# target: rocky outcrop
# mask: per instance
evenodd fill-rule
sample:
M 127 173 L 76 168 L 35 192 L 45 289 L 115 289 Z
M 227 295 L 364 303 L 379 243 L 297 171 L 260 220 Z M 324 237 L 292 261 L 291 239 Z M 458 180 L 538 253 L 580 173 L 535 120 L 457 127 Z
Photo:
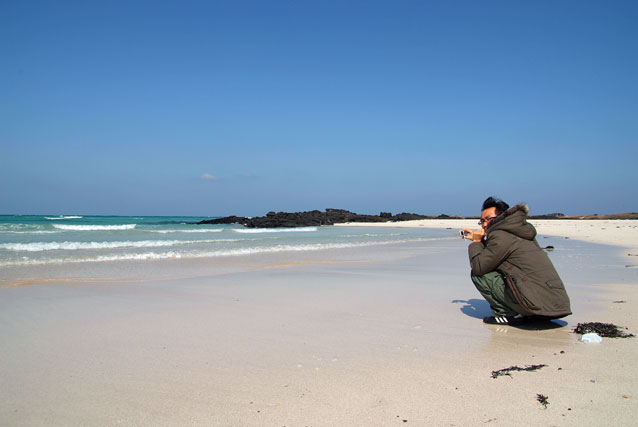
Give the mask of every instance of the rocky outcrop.
M 338 209 L 326 209 L 325 213 L 318 210 L 291 213 L 285 212 L 269 212 L 266 216 L 252 218 L 232 216 L 202 221 L 197 224 L 240 224 L 250 228 L 268 228 L 291 227 L 314 226 L 331 225 L 339 223 L 356 222 L 377 222 L 400 221 L 434 218 L 453 218 L 446 215 L 441 215 L 436 217 L 405 213 L 394 215 L 387 212 L 381 212 L 380 215 L 371 215 L 357 214 L 346 210 Z
M 392 222 L 425 219 L 478 219 L 478 217 L 470 217 L 452 216 L 444 214 L 433 216 L 427 216 L 410 213 L 402 213 L 393 215 L 389 212 L 382 212 L 378 215 L 371 215 L 357 214 L 343 209 L 326 209 L 325 212 L 317 210 L 302 212 L 269 212 L 266 216 L 253 218 L 233 216 L 200 221 L 196 224 L 239 224 L 249 228 L 268 228 L 314 226 L 331 225 L 340 223 L 357 222 Z M 638 219 L 638 213 L 629 213 L 610 215 L 566 216 L 560 213 L 555 213 L 544 215 L 537 215 L 529 218 L 537 219 Z

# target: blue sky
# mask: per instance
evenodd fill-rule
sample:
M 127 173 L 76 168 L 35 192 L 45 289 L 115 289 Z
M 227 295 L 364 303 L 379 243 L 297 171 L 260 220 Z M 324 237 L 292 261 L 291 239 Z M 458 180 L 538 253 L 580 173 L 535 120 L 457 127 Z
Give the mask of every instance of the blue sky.
M 363 213 L 398 212 L 476 215 L 485 196 L 496 195 L 511 203 L 528 201 L 534 213 L 605 213 L 638 211 L 638 25 L 638 3 L 631 1 L 217 1 L 5 1 L 0 1 L 0 214 L 261 215 L 269 211 L 343 208 Z

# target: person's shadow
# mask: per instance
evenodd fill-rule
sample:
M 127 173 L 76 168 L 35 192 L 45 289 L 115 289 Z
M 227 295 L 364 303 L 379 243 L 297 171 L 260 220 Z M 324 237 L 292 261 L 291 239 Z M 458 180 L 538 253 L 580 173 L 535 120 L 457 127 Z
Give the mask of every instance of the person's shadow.
M 457 304 L 463 304 L 460 309 L 462 313 L 474 318 L 481 319 L 491 315 L 491 309 L 489 304 L 486 300 L 479 299 L 459 300 L 457 299 L 450 302 Z M 516 328 L 528 330 L 553 329 L 567 326 L 568 323 L 562 320 L 556 319 L 538 319 L 522 325 L 516 325 Z
M 483 318 L 491 315 L 491 309 L 489 304 L 487 301 L 479 299 L 460 300 L 452 300 L 452 303 L 459 304 L 464 304 L 460 309 L 462 313 L 466 314 L 468 316 L 479 319 L 483 319 Z

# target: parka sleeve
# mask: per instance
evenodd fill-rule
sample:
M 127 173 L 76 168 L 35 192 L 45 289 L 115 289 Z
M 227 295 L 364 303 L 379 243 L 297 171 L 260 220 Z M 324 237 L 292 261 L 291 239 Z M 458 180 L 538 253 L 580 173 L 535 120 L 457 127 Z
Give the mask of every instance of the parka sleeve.
M 490 234 L 485 243 L 481 242 L 475 242 L 469 245 L 468 250 L 471 268 L 474 274 L 479 275 L 483 275 L 494 270 L 506 259 L 510 252 L 512 243 L 508 238 L 508 233 L 500 230 L 497 230 Z

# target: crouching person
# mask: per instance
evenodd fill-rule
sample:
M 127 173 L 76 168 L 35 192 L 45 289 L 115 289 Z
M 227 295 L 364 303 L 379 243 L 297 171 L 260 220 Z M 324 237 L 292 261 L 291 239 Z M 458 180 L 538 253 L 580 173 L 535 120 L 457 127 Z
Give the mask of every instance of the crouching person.
M 529 209 L 526 204 L 519 204 L 510 208 L 508 204 L 490 196 L 483 204 L 480 221 L 481 229 L 477 230 L 463 229 L 465 238 L 472 241 L 468 249 L 471 268 L 471 278 L 477 289 L 490 304 L 493 315 L 483 319 L 484 323 L 517 325 L 533 319 L 551 319 L 560 318 L 571 314 L 570 301 L 563 284 L 550 259 L 536 241 L 536 229 L 526 220 Z

